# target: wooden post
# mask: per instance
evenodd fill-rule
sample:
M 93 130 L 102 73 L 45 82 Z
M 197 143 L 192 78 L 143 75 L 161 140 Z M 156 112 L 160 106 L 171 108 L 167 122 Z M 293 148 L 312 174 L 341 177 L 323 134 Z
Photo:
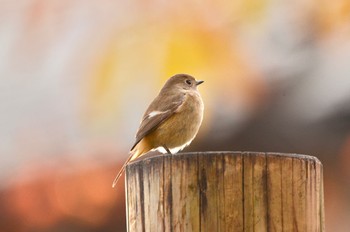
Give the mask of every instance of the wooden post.
M 324 232 L 323 175 L 322 165 L 317 158 L 303 155 L 248 152 L 200 152 L 158 156 L 136 161 L 128 165 L 126 170 L 127 222 L 128 231 L 147 231 L 151 232 L 164 231 L 200 231 L 217 232 L 222 231 L 235 232 L 262 231 L 307 232 Z

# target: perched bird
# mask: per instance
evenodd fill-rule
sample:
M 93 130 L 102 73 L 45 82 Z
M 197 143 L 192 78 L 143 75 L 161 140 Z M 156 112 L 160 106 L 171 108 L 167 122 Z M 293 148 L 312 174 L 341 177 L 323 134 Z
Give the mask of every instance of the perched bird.
M 127 164 L 133 160 L 152 150 L 158 150 L 163 153 L 175 154 L 190 144 L 197 134 L 203 118 L 203 113 L 204 107 L 202 99 L 196 87 L 204 81 L 196 81 L 195 78 L 187 74 L 178 74 L 171 77 L 165 84 L 157 96 L 149 106 L 143 116 L 138 130 L 136 134 L 136 140 L 130 151 L 129 157 L 120 170 L 113 183 L 113 188 L 124 171 Z

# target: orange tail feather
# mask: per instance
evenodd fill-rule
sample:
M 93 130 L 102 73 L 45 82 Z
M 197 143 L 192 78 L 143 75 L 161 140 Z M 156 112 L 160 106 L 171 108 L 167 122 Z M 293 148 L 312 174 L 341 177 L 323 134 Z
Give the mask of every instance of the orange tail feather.
M 131 151 L 129 156 L 125 163 L 124 163 L 122 167 L 115 178 L 113 182 L 112 187 L 114 188 L 123 173 L 124 173 L 125 169 L 129 162 L 141 156 L 150 150 L 151 149 L 147 146 L 143 146 L 145 145 L 142 140 L 141 143 L 140 143 Z

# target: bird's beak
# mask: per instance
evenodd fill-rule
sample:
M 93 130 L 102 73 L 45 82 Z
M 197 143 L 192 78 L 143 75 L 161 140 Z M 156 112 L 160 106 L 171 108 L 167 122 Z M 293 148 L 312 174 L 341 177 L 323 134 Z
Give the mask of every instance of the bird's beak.
M 203 83 L 205 81 L 200 80 L 195 82 L 197 83 L 196 84 L 197 86 Z

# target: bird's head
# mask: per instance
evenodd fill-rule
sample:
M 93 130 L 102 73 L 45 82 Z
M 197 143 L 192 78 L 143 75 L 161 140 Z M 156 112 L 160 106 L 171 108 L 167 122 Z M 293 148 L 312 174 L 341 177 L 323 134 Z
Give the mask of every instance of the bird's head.
M 194 90 L 196 91 L 197 90 L 197 86 L 203 83 L 205 81 L 197 80 L 192 76 L 187 74 L 176 74 L 169 79 L 164 86 L 164 88 L 169 89 L 180 89 L 181 91 L 185 90 L 186 91 Z

